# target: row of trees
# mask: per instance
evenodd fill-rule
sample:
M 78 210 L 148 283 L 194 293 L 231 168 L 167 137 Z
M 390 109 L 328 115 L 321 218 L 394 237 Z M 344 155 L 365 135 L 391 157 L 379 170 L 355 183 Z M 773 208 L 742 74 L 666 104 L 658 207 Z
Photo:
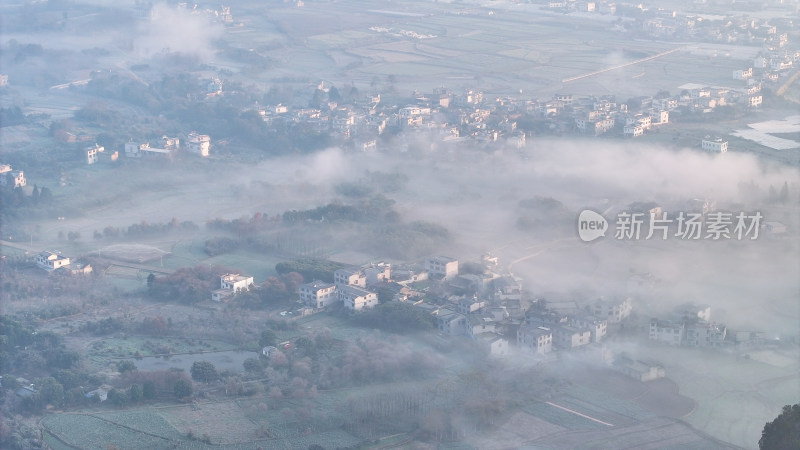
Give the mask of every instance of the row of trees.
M 128 237 L 132 238 L 171 232 L 189 232 L 199 230 L 199 226 L 191 221 L 180 221 L 176 218 L 164 223 L 149 223 L 146 221 L 141 221 L 140 223 L 132 224 L 125 228 L 109 226 L 105 227 L 102 231 L 95 230 L 92 236 L 96 239 L 109 238 Z

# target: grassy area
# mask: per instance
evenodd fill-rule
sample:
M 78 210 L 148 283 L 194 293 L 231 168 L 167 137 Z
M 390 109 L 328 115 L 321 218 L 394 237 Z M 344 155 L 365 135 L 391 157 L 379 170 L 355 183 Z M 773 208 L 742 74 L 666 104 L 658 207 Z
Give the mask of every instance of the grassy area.
M 333 338 L 343 340 L 352 341 L 361 336 L 367 334 L 369 330 L 351 325 L 347 322 L 332 315 L 321 313 L 297 320 L 298 325 L 312 329 L 328 328 L 331 332 Z
M 220 341 L 192 339 L 173 337 L 164 338 L 154 337 L 131 337 L 127 338 L 110 338 L 94 341 L 88 346 L 86 354 L 88 360 L 93 366 L 104 367 L 111 361 L 128 358 L 134 359 L 137 354 L 141 356 L 153 356 L 167 354 L 193 353 L 200 352 L 235 350 L 236 346 Z

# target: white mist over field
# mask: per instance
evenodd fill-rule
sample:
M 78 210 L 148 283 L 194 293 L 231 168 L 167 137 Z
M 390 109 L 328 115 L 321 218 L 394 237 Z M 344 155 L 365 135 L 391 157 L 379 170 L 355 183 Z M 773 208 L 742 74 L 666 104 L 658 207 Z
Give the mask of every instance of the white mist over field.
M 153 6 L 148 20 L 140 23 L 134 43 L 135 52 L 141 57 L 149 57 L 161 53 L 176 53 L 198 57 L 202 60 L 208 60 L 215 52 L 212 42 L 223 35 L 223 28 L 220 24 L 214 23 L 207 17 L 204 11 L 197 11 L 187 8 L 175 7 L 162 2 Z

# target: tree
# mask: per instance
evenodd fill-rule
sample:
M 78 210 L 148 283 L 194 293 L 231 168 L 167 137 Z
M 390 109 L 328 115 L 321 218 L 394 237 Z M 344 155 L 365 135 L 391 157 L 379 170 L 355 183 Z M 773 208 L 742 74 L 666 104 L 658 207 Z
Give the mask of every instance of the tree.
M 117 368 L 120 373 L 123 373 L 129 371 L 133 371 L 137 370 L 137 368 L 134 362 L 130 360 L 124 360 L 117 363 Z
M 40 195 L 39 196 L 40 202 L 46 204 L 51 202 L 53 198 L 52 193 L 49 188 L 45 187 L 42 187 L 40 191 Z
M 341 101 L 341 94 L 340 94 L 338 89 L 334 86 L 333 86 L 329 89 L 328 94 L 328 99 L 333 102 L 337 102 L 337 103 Z
M 47 377 L 40 381 L 39 394 L 44 404 L 51 404 L 57 407 L 63 405 L 64 393 L 63 387 L 55 378 Z
M 154 382 L 150 380 L 143 382 L 142 389 L 142 398 L 147 400 L 155 398 L 156 390 Z
M 784 406 L 781 414 L 774 420 L 765 424 L 759 443 L 759 448 L 763 450 L 787 450 L 800 448 L 800 403 L 797 404 Z
M 267 346 L 275 346 L 277 342 L 277 336 L 274 331 L 268 329 L 261 332 L 259 342 L 259 346 L 263 348 Z
M 143 390 L 141 386 L 137 384 L 133 384 L 130 388 L 128 393 L 131 403 L 137 403 L 142 400 L 143 396 Z
M 71 389 L 80 385 L 82 379 L 81 375 L 77 372 L 73 370 L 67 369 L 59 369 L 54 371 L 52 375 L 65 389 Z M 7 381 L 4 377 L 3 382 L 4 387 Z
M 261 372 L 264 368 L 264 364 L 260 358 L 247 358 L 243 363 L 244 368 L 246 372 L 256 373 Z
M 785 181 L 780 191 L 779 198 L 780 203 L 785 205 L 787 204 L 789 199 L 788 182 Z
M 127 405 L 129 401 L 128 392 L 116 389 L 111 389 L 107 395 L 107 399 L 112 404 L 119 407 L 123 407 Z
M 192 379 L 196 381 L 209 383 L 218 379 L 219 375 L 216 368 L 212 362 L 208 361 L 197 361 L 193 363 L 190 371 Z
M 191 382 L 184 379 L 179 379 L 174 383 L 173 391 L 178 398 L 181 399 L 191 397 L 193 393 L 193 388 Z

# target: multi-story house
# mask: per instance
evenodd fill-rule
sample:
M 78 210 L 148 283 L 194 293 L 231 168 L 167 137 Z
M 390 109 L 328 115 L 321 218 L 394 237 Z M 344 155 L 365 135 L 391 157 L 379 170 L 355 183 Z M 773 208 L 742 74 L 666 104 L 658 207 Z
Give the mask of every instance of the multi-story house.
M 609 300 L 601 298 L 594 303 L 592 310 L 592 314 L 599 319 L 606 319 L 610 323 L 618 323 L 620 322 L 629 316 L 632 310 L 632 299 L 628 297 L 624 299 L 617 299 Z
M 298 291 L 300 300 L 311 307 L 318 308 L 324 308 L 338 301 L 338 297 L 336 294 L 336 285 L 317 280 L 315 281 L 301 285 Z
M 663 320 L 653 319 L 650 321 L 649 334 L 649 339 L 654 341 L 666 343 L 671 345 L 680 346 L 684 340 L 686 328 L 683 322 L 665 321 Z
M 26 186 L 27 181 L 26 180 L 23 171 L 19 170 L 12 170 L 11 165 L 0 165 L 0 186 L 13 186 L 14 188 Z
M 587 329 L 564 325 L 559 324 L 552 327 L 553 339 L 554 345 L 559 349 L 570 350 L 591 343 L 591 331 Z
M 430 258 L 425 261 L 425 268 L 433 278 L 437 278 L 446 279 L 444 280 L 450 279 L 458 275 L 459 267 L 457 259 L 441 256 Z
M 727 152 L 728 148 L 728 142 L 720 138 L 714 139 L 706 139 L 702 140 L 701 144 L 701 148 L 706 151 L 714 153 L 723 153 Z
M 238 274 L 225 274 L 220 277 L 220 288 L 216 290 L 212 291 L 212 301 L 223 301 L 237 293 L 248 290 L 254 283 L 253 277 L 245 276 Z
M 353 285 L 345 285 L 343 286 L 337 286 L 336 291 L 340 301 L 343 303 L 344 307 L 350 310 L 357 311 L 361 310 L 365 308 L 370 308 L 376 306 L 378 302 L 377 294 Z
M 210 148 L 210 137 L 207 135 L 201 135 L 195 132 L 192 132 L 188 135 L 186 143 L 186 147 L 188 151 L 204 157 L 209 156 Z
M 364 288 L 367 284 L 367 279 L 366 275 L 362 269 L 353 267 L 354 268 L 347 268 L 339 269 L 334 272 L 334 282 L 337 287 L 340 287 L 349 285 Z
M 588 329 L 591 334 L 591 342 L 600 342 L 607 333 L 607 329 L 608 321 L 605 319 L 600 319 L 596 317 L 588 315 L 571 317 L 569 322 L 573 326 L 579 329 Z
M 94 145 L 86 148 L 85 151 L 87 164 L 91 165 L 95 163 L 99 160 L 99 154 L 105 151 L 104 147 L 100 146 L 96 143 Z
M 539 327 L 532 325 L 526 324 L 519 327 L 517 334 L 517 345 L 523 349 L 538 354 L 543 354 L 550 353 L 553 349 L 553 334 L 550 328 L 544 327 Z

